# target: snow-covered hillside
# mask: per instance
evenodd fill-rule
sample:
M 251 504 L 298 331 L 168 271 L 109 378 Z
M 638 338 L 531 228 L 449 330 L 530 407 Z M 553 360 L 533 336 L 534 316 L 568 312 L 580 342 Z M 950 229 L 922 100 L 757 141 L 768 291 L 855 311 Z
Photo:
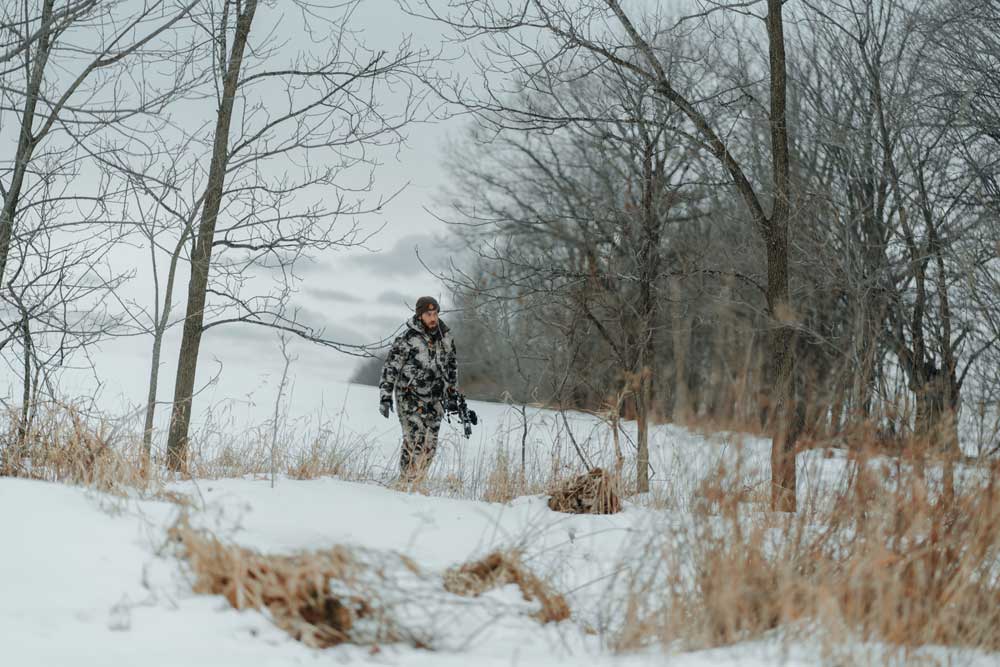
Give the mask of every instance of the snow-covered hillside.
M 326 478 L 302 480 L 279 477 L 273 489 L 265 476 L 185 480 L 168 484 L 171 498 L 188 498 L 187 509 L 166 500 L 108 495 L 84 488 L 0 477 L 0 577 L 0 638 L 4 665 L 92 665 L 193 666 L 359 663 L 406 665 L 659 665 L 701 666 L 822 665 L 829 656 L 802 634 L 790 643 L 780 633 L 718 649 L 667 655 L 657 642 L 625 653 L 613 650 L 636 594 L 659 595 L 650 579 L 642 591 L 644 561 L 667 549 L 687 549 L 681 536 L 697 535 L 698 523 L 716 520 L 690 510 L 695 484 L 709 475 L 719 459 L 741 465 L 747 480 L 763 475 L 768 443 L 759 439 L 698 435 L 673 426 L 658 426 L 651 437 L 656 486 L 676 502 L 660 503 L 649 497 L 627 499 L 622 513 L 604 516 L 558 514 L 548 509 L 543 495 L 521 497 L 503 504 L 461 498 L 462 493 L 407 493 L 375 480 L 365 483 Z M 344 546 L 383 564 L 402 554 L 414 569 L 383 567 L 382 577 L 399 584 L 384 594 L 398 620 L 428 648 L 399 643 L 371 647 L 343 645 L 322 650 L 309 648 L 274 626 L 266 611 L 235 611 L 222 596 L 194 593 L 190 568 L 168 540 L 168 530 L 183 510 L 189 512 L 191 524 L 211 531 L 222 540 L 271 555 Z M 573 615 L 569 620 L 543 625 L 531 616 L 536 609 L 512 584 L 470 599 L 447 593 L 441 585 L 444 571 L 494 550 L 519 549 L 527 566 L 565 596 Z M 441 454 L 433 472 L 436 480 L 463 474 L 508 448 L 510 457 L 520 457 L 522 421 L 518 412 L 501 405 L 473 403 L 483 422 L 470 442 L 446 425 Z M 398 424 L 378 417 L 372 388 L 350 387 L 329 416 L 341 428 L 335 436 L 390 477 L 395 464 Z M 530 465 L 551 469 L 555 461 L 578 467 L 561 414 L 530 409 L 527 448 Z M 611 432 L 594 416 L 566 415 L 577 442 L 594 461 L 605 461 Z M 800 484 L 805 491 L 824 477 L 835 478 L 843 459 L 816 454 L 800 457 Z M 994 656 L 931 648 L 921 655 L 975 665 L 997 664 Z
M 4 512 L 0 567 L 4 582 L 0 613 L 5 665 L 284 665 L 328 663 L 332 659 L 408 665 L 448 665 L 651 664 L 660 662 L 656 654 L 615 659 L 602 648 L 600 635 L 584 633 L 584 618 L 543 626 L 529 617 L 531 609 L 514 590 L 503 589 L 473 602 L 442 592 L 419 603 L 426 617 L 413 621 L 431 640 L 432 651 L 391 645 L 374 655 L 359 647 L 339 647 L 320 651 L 307 648 L 272 626 L 262 612 L 233 610 L 222 597 L 195 595 L 182 563 L 165 547 L 166 531 L 179 509 L 168 502 L 125 500 L 70 487 L 7 478 L 0 481 L 0 504 L 5 508 L 31 508 L 24 512 Z M 663 518 L 633 507 L 618 515 L 605 517 L 559 515 L 548 510 L 541 498 L 525 498 L 506 505 L 411 495 L 374 486 L 330 480 L 282 480 L 273 491 L 265 481 L 217 480 L 178 487 L 203 499 L 199 520 L 240 544 L 273 554 L 318 549 L 341 544 L 406 554 L 427 574 L 429 588 L 445 568 L 497 547 L 524 543 L 530 565 L 568 592 L 573 608 L 599 608 L 606 584 L 636 532 Z M 688 658 L 683 664 L 770 664 L 747 662 L 752 646 Z

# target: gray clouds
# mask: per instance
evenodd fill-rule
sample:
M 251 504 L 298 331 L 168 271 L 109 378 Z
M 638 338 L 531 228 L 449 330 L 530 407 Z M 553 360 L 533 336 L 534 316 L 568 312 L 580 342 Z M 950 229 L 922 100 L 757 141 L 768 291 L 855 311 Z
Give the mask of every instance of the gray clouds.
M 348 345 L 363 345 L 373 342 L 357 331 L 336 321 L 324 312 L 310 308 L 299 306 L 295 308 L 296 321 L 320 334 L 324 339 Z M 348 319 L 347 315 L 342 319 Z
M 357 295 L 333 288 L 312 287 L 308 287 L 303 291 L 308 295 L 314 298 L 326 301 L 338 301 L 346 303 L 356 303 L 361 300 Z
M 405 311 L 401 311 L 399 316 L 373 316 L 365 318 L 368 328 L 375 330 L 379 338 L 385 339 L 402 332 L 404 323 L 410 314 Z
M 256 352 L 266 349 L 278 350 L 277 332 L 270 328 L 251 324 L 237 323 L 232 323 L 213 327 L 206 332 L 207 340 L 214 344 L 223 343 L 228 350 L 242 352 L 249 350 Z
M 352 256 L 346 260 L 356 267 L 384 277 L 409 277 L 427 273 L 428 269 L 435 271 L 447 267 L 454 252 L 442 238 L 436 236 L 411 234 L 400 238 L 391 249 L 369 254 Z
M 420 295 L 408 295 L 398 291 L 393 290 L 389 290 L 381 293 L 377 298 L 377 303 L 386 305 L 395 306 L 403 308 L 412 308 Z

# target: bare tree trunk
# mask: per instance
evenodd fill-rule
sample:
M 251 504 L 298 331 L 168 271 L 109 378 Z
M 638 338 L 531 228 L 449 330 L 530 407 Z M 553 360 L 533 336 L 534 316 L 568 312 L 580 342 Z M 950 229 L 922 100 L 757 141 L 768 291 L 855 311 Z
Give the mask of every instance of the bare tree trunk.
M 943 481 L 943 501 L 948 502 L 954 499 L 954 463 L 960 452 L 960 447 L 957 426 L 957 412 L 953 398 L 953 379 L 946 369 L 924 373 L 924 382 L 914 390 L 916 404 L 914 424 L 917 440 L 921 446 L 944 458 Z
M 609 421 L 612 428 L 612 440 L 614 449 L 615 461 L 615 477 L 621 489 L 624 462 L 624 456 L 622 452 L 620 440 L 621 416 L 622 405 L 628 388 L 623 388 L 617 395 L 613 408 L 610 412 Z
M 649 491 L 649 466 L 650 462 L 649 449 L 649 374 L 643 369 L 636 379 L 637 387 L 634 395 L 636 408 L 637 428 L 637 493 L 645 493 Z
M 159 371 L 163 334 L 162 330 L 157 329 L 154 334 L 147 400 L 142 446 L 142 467 L 144 475 L 148 474 L 151 458 L 152 436 L 154 424 Z
M 690 325 L 683 315 L 683 311 L 681 307 L 682 293 L 679 279 L 675 277 L 670 280 L 672 334 L 674 365 L 674 397 L 672 413 L 672 422 L 684 424 L 690 416 L 690 395 L 687 378 L 687 360 L 690 342 Z
M 642 239 L 640 249 L 640 312 L 638 338 L 641 349 L 638 362 L 637 411 L 638 454 L 637 459 L 637 492 L 642 493 L 649 492 L 649 422 L 652 409 L 652 389 L 653 375 L 652 368 L 655 363 L 655 331 L 657 310 L 656 287 L 655 283 L 659 268 L 660 229 L 655 208 L 655 196 L 658 192 L 659 178 L 654 161 L 655 141 L 646 136 L 643 158 Z
M 528 422 L 526 412 L 526 404 L 522 403 L 517 407 L 518 411 L 521 416 L 522 427 L 521 438 L 520 482 L 522 490 L 524 489 L 526 476 L 526 443 L 528 435 Z
M 14 157 L 14 164 L 9 183 L 3 193 L 3 206 L 0 212 L 0 287 L 2 287 L 13 234 L 13 225 L 25 178 L 37 141 L 33 131 L 37 106 L 44 74 L 51 47 L 50 31 L 54 0 L 44 0 L 40 23 L 42 27 L 34 53 L 31 72 L 25 92 L 24 106 L 21 115 L 18 141 Z
M 861 340 L 860 346 L 861 358 L 860 372 L 856 372 L 855 394 L 857 406 L 857 414 L 866 419 L 870 418 L 872 405 L 872 389 L 875 378 L 875 370 L 878 353 L 878 338 L 880 334 L 881 322 L 865 308 L 862 315 L 864 321 L 858 335 Z
M 288 378 L 288 372 L 293 358 L 289 355 L 287 347 L 288 343 L 288 337 L 283 333 L 279 335 L 281 351 L 284 362 L 283 370 L 275 402 L 272 431 L 272 439 L 270 451 L 270 485 L 273 490 L 275 485 L 276 475 L 276 455 L 279 426 L 280 409 L 281 401 Z
M 956 377 L 956 362 L 952 336 L 952 314 L 947 285 L 947 278 L 940 238 L 933 220 L 925 207 L 925 218 L 928 229 L 931 247 L 938 268 L 937 287 L 941 324 L 941 347 L 942 367 L 937 378 L 936 389 L 940 397 L 937 403 L 940 408 L 936 421 L 940 446 L 943 450 L 945 465 L 943 472 L 944 501 L 949 504 L 955 499 L 954 462 L 961 454 L 957 420 L 961 386 Z M 925 196 L 924 181 L 920 178 L 921 194 Z
M 790 428 L 792 381 L 795 337 L 788 279 L 788 225 L 790 197 L 788 137 L 786 123 L 786 63 L 781 0 L 768 0 L 767 30 L 769 41 L 770 71 L 770 121 L 774 187 L 773 210 L 764 232 L 767 260 L 767 298 L 770 323 L 768 337 L 771 403 L 776 412 L 772 437 L 772 510 L 792 512 L 796 511 L 796 482 L 795 429 Z
M 710 418 L 730 421 L 735 415 L 737 397 L 735 393 L 734 380 L 731 376 L 732 370 L 742 368 L 745 372 L 749 364 L 741 366 L 739 362 L 733 363 L 738 347 L 735 341 L 738 337 L 733 336 L 732 331 L 734 327 L 732 307 L 732 282 L 728 277 L 724 277 L 719 296 L 720 305 L 717 309 L 717 321 L 711 343 L 711 367 L 707 387 L 703 387 L 701 399 L 702 409 Z M 737 381 L 746 387 L 746 372 Z
M 158 382 L 163 339 L 169 322 L 169 317 L 173 307 L 172 297 L 177 265 L 183 248 L 189 236 L 190 226 L 188 225 L 178 241 L 171 256 L 164 293 L 163 309 L 154 325 L 154 334 L 147 399 L 143 438 L 143 471 L 145 475 L 148 471 L 151 459 L 152 439 L 158 390 Z M 158 285 L 155 262 L 156 252 L 155 244 L 151 236 L 150 241 L 150 247 L 154 272 L 154 281 Z M 159 293 L 154 296 L 159 302 Z
M 783 322 L 772 319 L 767 338 L 768 356 L 768 382 L 772 432 L 771 464 L 772 468 L 772 510 L 794 512 L 796 508 L 796 430 L 790 427 L 795 412 L 792 397 L 792 382 L 795 336 L 794 329 Z M 787 275 L 785 275 L 785 294 L 769 294 L 773 302 L 787 306 Z M 782 262 L 777 260 L 775 269 L 780 270 Z M 769 257 L 769 269 L 773 265 Z
M 237 18 L 232 47 L 224 79 L 214 138 L 213 151 L 203 211 L 191 260 L 191 276 L 174 392 L 173 408 L 167 445 L 168 466 L 175 471 L 185 470 L 187 463 L 188 435 L 200 343 L 203 331 L 204 315 L 215 229 L 223 195 L 229 154 L 229 133 L 236 94 L 239 84 L 242 61 L 258 0 L 248 0 Z
M 21 415 L 18 431 L 15 461 L 22 459 L 26 448 L 28 433 L 28 426 L 32 393 L 32 378 L 31 374 L 32 344 L 29 313 L 23 309 L 21 324 L 24 356 L 23 361 L 23 385 Z
M 840 376 L 834 389 L 834 393 L 830 408 L 829 422 L 826 431 L 827 437 L 835 437 L 839 435 L 846 420 L 845 412 L 847 401 L 848 386 L 850 382 L 850 377 L 846 368 L 840 371 Z

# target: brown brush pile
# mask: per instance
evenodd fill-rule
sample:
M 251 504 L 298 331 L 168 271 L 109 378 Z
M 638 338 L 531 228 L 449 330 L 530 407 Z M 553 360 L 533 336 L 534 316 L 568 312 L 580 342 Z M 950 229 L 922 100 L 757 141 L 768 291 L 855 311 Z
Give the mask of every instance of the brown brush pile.
M 569 606 L 564 597 L 530 571 L 521 561 L 520 556 L 517 552 L 502 552 L 496 551 L 479 560 L 467 563 L 447 570 L 444 575 L 444 588 L 451 593 L 464 596 L 478 596 L 487 591 L 512 583 L 519 587 L 525 600 L 530 602 L 537 600 L 542 608 L 532 616 L 543 623 L 558 622 L 568 619 L 571 614 Z
M 552 492 L 548 502 L 549 508 L 554 511 L 578 514 L 613 514 L 621 511 L 621 502 L 616 481 L 612 475 L 600 468 L 594 468 L 587 473 L 579 475 L 560 484 Z
M 346 548 L 336 547 L 329 550 L 291 555 L 264 556 L 246 548 L 223 544 L 214 536 L 192 529 L 183 517 L 170 529 L 169 536 L 178 543 L 195 576 L 193 588 L 196 593 L 223 595 L 235 609 L 266 609 L 278 626 L 310 647 L 323 648 L 345 643 L 372 645 L 401 640 L 402 635 L 378 604 L 373 595 L 358 585 L 367 570 Z M 331 582 L 343 584 L 340 588 L 351 593 L 332 591 Z

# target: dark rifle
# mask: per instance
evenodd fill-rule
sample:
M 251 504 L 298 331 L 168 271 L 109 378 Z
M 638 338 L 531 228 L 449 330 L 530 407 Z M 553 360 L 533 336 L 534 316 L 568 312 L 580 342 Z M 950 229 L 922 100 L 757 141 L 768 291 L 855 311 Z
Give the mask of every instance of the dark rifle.
M 448 394 L 444 402 L 445 411 L 448 416 L 454 414 L 458 416 L 462 424 L 465 438 L 471 437 L 472 426 L 478 424 L 478 417 L 475 411 L 468 408 L 465 397 L 456 390 L 448 390 Z

